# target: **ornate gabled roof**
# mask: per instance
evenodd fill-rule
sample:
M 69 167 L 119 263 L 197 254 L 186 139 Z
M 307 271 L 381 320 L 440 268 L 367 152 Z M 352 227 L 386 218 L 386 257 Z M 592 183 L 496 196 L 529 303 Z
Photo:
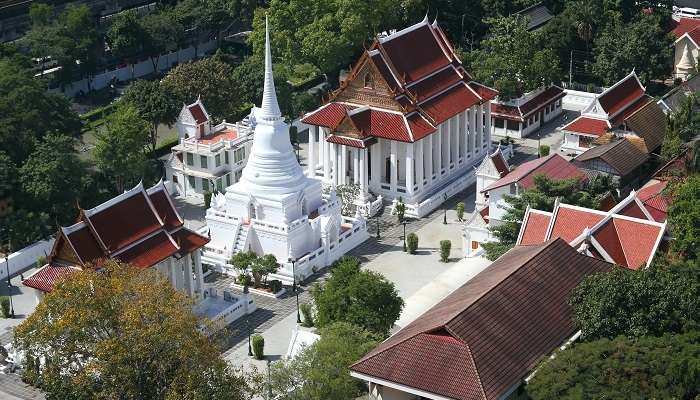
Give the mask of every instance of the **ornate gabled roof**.
M 601 160 L 614 169 L 619 176 L 626 176 L 637 170 L 641 166 L 648 160 L 649 156 L 625 138 L 598 146 L 592 148 L 577 156 L 572 162 L 585 168 L 591 160 Z
M 394 122 L 406 126 L 408 132 L 404 135 L 390 135 L 389 139 L 413 142 L 435 131 L 437 125 L 473 106 L 493 99 L 498 94 L 495 90 L 476 83 L 464 69 L 453 48 L 438 25 L 426 20 L 393 34 L 377 38 L 352 69 L 347 80 L 341 83 L 341 87 L 332 94 L 329 103 L 303 117 L 302 121 L 308 124 L 323 126 L 335 130 L 343 119 L 342 115 L 357 107 L 370 106 L 372 114 L 382 112 L 401 112 L 405 118 Z M 362 71 L 371 72 L 375 79 L 381 80 L 381 85 L 351 85 L 362 77 L 358 76 Z M 379 94 L 378 86 L 387 91 Z M 413 50 L 420 47 L 419 53 Z
M 516 168 L 497 181 L 493 183 L 482 191 L 485 192 L 500 187 L 512 184 L 517 183 L 522 187 L 527 189 L 533 185 L 535 176 L 542 175 L 554 180 L 561 180 L 574 178 L 582 180 L 586 178 L 585 174 L 580 171 L 577 167 L 558 154 L 555 153 L 548 156 L 529 161 L 520 165 Z
M 567 301 L 570 293 L 582 279 L 593 273 L 608 271 L 613 267 L 609 263 L 580 254 L 562 240 L 554 240 L 543 244 L 532 246 L 516 246 L 432 308 L 375 348 L 350 367 L 352 373 L 366 379 L 391 382 L 450 399 L 471 400 L 500 398 L 521 381 L 538 363 L 575 333 L 571 308 Z
M 521 122 L 536 112 L 541 110 L 552 103 L 563 98 L 566 94 L 562 88 L 553 85 L 539 92 L 540 93 L 522 101 L 519 99 L 514 102 L 503 103 L 495 102 L 491 102 L 491 110 L 492 114 L 507 119 Z

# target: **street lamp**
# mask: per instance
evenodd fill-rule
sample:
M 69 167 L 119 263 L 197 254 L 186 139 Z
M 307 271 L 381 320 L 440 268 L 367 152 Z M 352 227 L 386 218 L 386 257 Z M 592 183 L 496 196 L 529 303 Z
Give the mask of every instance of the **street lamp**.
M 375 217 L 376 219 L 376 223 L 377 231 L 376 235 L 377 239 L 380 239 L 380 219 L 378 213 Z
M 7 275 L 7 280 L 9 297 L 11 312 L 11 318 L 15 319 L 15 312 L 13 307 L 11 283 L 9 268 L 9 256 L 6 252 L 5 256 Z M 9 249 L 6 251 L 9 252 Z
M 445 204 L 447 200 L 447 195 L 445 192 L 443 195 L 444 203 L 443 208 L 444 206 L 444 211 L 443 224 L 447 224 L 446 212 L 447 210 L 447 205 Z
M 403 228 L 403 251 L 406 252 L 407 252 L 406 232 L 406 226 L 407 222 L 405 221 L 402 222 Z
M 538 130 L 537 135 L 538 144 L 537 146 L 538 158 L 542 157 L 541 156 L 540 145 L 540 133 Z
M 294 291 L 296 297 L 297 317 L 297 323 L 300 324 L 302 323 L 300 316 L 298 291 L 296 286 L 295 259 L 293 258 L 289 258 L 290 263 L 291 262 L 293 270 L 293 293 Z
M 246 316 L 246 323 L 248 334 L 248 356 L 252 357 L 253 356 L 251 344 L 251 331 L 250 327 L 249 318 L 250 317 Z

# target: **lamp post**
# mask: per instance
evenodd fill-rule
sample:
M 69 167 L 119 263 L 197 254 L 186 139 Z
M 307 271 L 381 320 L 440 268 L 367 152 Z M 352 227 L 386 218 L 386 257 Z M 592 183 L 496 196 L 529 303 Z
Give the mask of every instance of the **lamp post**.
M 6 265 L 8 290 L 11 312 L 11 318 L 15 319 L 15 312 L 13 307 L 11 283 L 9 268 L 9 256 L 6 252 L 5 257 Z M 9 251 L 9 247 L 7 251 L 8 253 Z
M 293 270 L 293 293 L 294 291 L 296 297 L 297 319 L 297 323 L 300 324 L 302 323 L 300 316 L 298 291 L 296 285 L 296 281 L 295 264 L 296 260 L 293 258 L 289 258 L 290 263 L 291 262 Z
M 248 356 L 251 357 L 253 356 L 251 344 L 251 331 L 250 327 L 249 318 L 250 317 L 246 316 L 246 323 L 248 334 Z
M 376 235 L 377 239 L 380 239 L 380 219 L 378 214 L 375 216 L 376 220 L 376 224 L 377 230 Z
M 537 137 L 538 143 L 537 147 L 538 157 L 539 158 L 541 157 L 540 142 L 540 133 L 538 130 Z
M 403 251 L 406 252 L 407 252 L 406 232 L 406 226 L 407 222 L 405 221 L 402 222 L 403 228 Z
M 444 211 L 443 224 L 447 225 L 447 220 L 446 216 L 447 206 L 445 203 L 443 206 L 444 207 Z M 444 204 L 447 200 L 447 194 L 445 193 L 443 194 L 444 202 Z

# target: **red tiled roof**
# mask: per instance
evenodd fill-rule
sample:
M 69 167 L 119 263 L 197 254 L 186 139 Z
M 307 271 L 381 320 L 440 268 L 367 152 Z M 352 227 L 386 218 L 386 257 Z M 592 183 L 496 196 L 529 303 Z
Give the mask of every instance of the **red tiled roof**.
M 390 381 L 416 389 L 459 400 L 498 399 L 521 381 L 534 366 L 571 336 L 576 330 L 571 317 L 571 309 L 567 301 L 570 293 L 586 275 L 611 270 L 611 264 L 579 254 L 562 240 L 554 240 L 538 246 L 516 246 L 428 311 L 375 348 L 350 367 L 352 371 L 378 379 Z
M 550 238 L 562 238 L 568 242 L 572 241 L 582 234 L 585 229 L 594 227 L 599 222 L 605 218 L 605 214 L 586 209 L 574 208 L 562 204 L 555 214 Z
M 22 285 L 29 287 L 45 292 L 51 292 L 55 286 L 60 280 L 73 273 L 76 272 L 76 269 L 64 266 L 49 264 L 47 264 L 26 279 L 22 281 Z
M 672 20 L 671 25 L 672 23 L 672 31 L 671 31 L 676 38 L 680 38 L 684 34 L 688 32 L 692 31 L 700 27 L 700 19 L 688 18 L 680 18 L 679 21 Z
M 381 41 L 379 45 L 383 50 L 398 73 L 407 83 L 415 81 L 437 70 L 451 62 L 445 54 L 429 24 L 424 24 L 407 32 L 398 34 Z
M 154 207 L 159 216 L 163 221 L 167 230 L 170 231 L 183 225 L 183 221 L 181 220 L 177 211 L 173 206 L 168 195 L 166 194 L 164 190 L 158 190 L 148 194 Z
M 700 27 L 698 27 L 688 32 L 687 33 L 688 35 L 697 46 L 700 46 Z
M 367 147 L 364 140 L 358 139 L 337 135 L 329 135 L 326 139 L 327 142 L 332 143 L 358 148 L 365 148 Z
M 598 101 L 605 112 L 610 116 L 611 116 L 622 110 L 643 95 L 645 91 L 638 81 L 635 74 L 631 74 L 598 97 Z
M 607 222 L 594 233 L 593 236 L 603 247 L 605 251 L 613 260 L 616 264 L 624 266 L 626 262 L 624 251 L 613 222 L 612 219 Z M 598 252 L 602 260 L 602 255 Z
M 139 191 L 133 195 L 87 217 L 100 238 L 110 252 L 117 251 L 130 243 L 158 230 L 161 226 L 149 204 L 143 191 Z
M 453 67 L 449 66 L 441 71 L 419 82 L 407 87 L 407 90 L 415 94 L 418 101 L 422 101 L 434 95 L 443 91 L 456 83 L 461 81 L 462 79 Z
M 641 219 L 648 219 L 644 212 L 634 200 L 628 204 L 618 211 L 618 214 Z
M 433 98 L 419 105 L 429 116 L 435 120 L 437 124 L 441 123 L 476 104 L 481 100 L 475 95 L 473 91 L 469 90 L 465 84 L 458 84 L 452 88 Z
M 491 157 L 492 162 L 493 162 L 496 169 L 500 176 L 502 177 L 510 172 L 509 168 L 507 163 L 503 156 L 503 155 L 499 147 L 499 151 L 495 152 Z
M 484 101 L 492 100 L 499 94 L 496 90 L 480 84 L 472 80 L 469 84 L 470 88 L 476 92 Z
M 192 252 L 202 247 L 208 243 L 210 239 L 197 233 L 185 228 L 183 228 L 173 233 L 172 236 L 173 238 L 180 248 L 180 254 L 187 254 Z
M 351 117 L 356 124 L 357 127 L 373 137 L 389 139 L 407 142 L 412 142 L 411 136 L 405 122 L 405 117 L 401 114 L 393 113 L 372 109 L 355 114 Z
M 147 268 L 154 265 L 178 252 L 178 249 L 173 242 L 170 237 L 166 232 L 162 231 L 155 235 L 132 247 L 115 257 L 118 258 L 124 262 L 140 268 Z
M 560 88 L 556 86 L 550 86 L 539 94 L 518 106 L 493 102 L 491 105 L 491 112 L 497 114 L 511 120 L 522 121 L 531 114 L 544 108 L 565 96 L 565 92 Z
M 523 233 L 518 245 L 529 245 L 540 244 L 544 242 L 549 224 L 551 219 L 551 213 L 534 212 L 530 211 L 527 216 L 526 224 L 523 228 Z
M 624 110 L 614 117 L 611 121 L 611 125 L 614 127 L 618 126 L 624 122 L 627 118 L 642 108 L 649 103 L 655 99 L 648 95 L 644 95 L 624 109 Z
M 637 192 L 637 196 L 647 209 L 647 210 L 657 222 L 664 222 L 667 218 L 668 209 L 672 201 L 672 197 L 661 194 L 666 187 L 669 181 L 660 181 L 658 182 L 644 187 Z
M 432 125 L 426 120 L 418 113 L 414 113 L 407 116 L 406 119 L 413 136 L 413 140 L 417 141 L 423 138 L 436 131 L 436 128 Z
M 658 226 L 644 223 L 640 220 L 634 221 L 627 219 L 613 217 L 612 221 L 615 226 L 625 256 L 626 262 L 622 265 L 632 269 L 638 269 L 646 264 L 655 249 L 655 246 L 660 236 L 664 233 L 662 228 Z
M 92 263 L 95 261 L 106 257 L 106 256 L 100 245 L 85 222 L 81 222 L 82 227 L 81 227 L 66 235 L 72 246 L 80 259 L 85 263 Z
M 345 117 L 348 111 L 357 107 L 342 103 L 332 102 L 304 116 L 301 121 L 307 124 L 326 127 L 331 129 L 335 129 Z
M 576 133 L 598 136 L 599 137 L 607 133 L 610 128 L 608 121 L 606 120 L 580 116 L 567 125 L 560 129 L 566 131 Z
M 502 178 L 488 186 L 483 192 L 511 184 L 516 182 L 525 189 L 530 188 L 534 183 L 535 176 L 539 175 L 543 175 L 555 180 L 561 180 L 574 178 L 585 179 L 585 175 L 571 163 L 558 154 L 555 153 L 548 156 L 530 161 L 522 164 Z
M 227 128 L 220 130 L 209 135 L 200 137 L 198 140 L 199 143 L 204 144 L 212 144 L 217 143 L 223 141 L 229 141 L 234 140 L 238 137 L 238 133 L 236 129 L 230 128 Z
M 193 105 L 188 107 L 189 110 L 193 117 L 194 117 L 197 124 L 201 124 L 207 121 L 208 120 L 204 112 L 199 104 L 195 104 Z
M 497 115 L 511 120 L 522 121 L 523 119 L 518 108 L 518 107 L 506 104 L 497 103 L 493 101 L 490 106 L 492 114 Z

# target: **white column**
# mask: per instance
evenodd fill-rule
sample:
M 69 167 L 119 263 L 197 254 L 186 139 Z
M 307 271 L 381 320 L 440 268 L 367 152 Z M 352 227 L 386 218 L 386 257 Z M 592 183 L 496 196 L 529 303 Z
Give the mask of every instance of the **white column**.
M 308 147 L 307 154 L 308 152 L 308 157 L 307 161 L 308 165 L 307 175 L 310 177 L 315 177 L 316 161 L 316 156 L 315 152 L 317 151 L 315 145 L 316 137 L 319 127 L 313 125 L 309 127 L 308 136 Z
M 395 194 L 396 192 L 398 172 L 397 169 L 397 142 L 392 140 L 390 146 L 390 164 L 391 168 L 390 175 L 390 179 L 391 191 Z
M 338 171 L 339 167 L 338 163 L 337 150 L 338 145 L 334 143 L 330 143 L 330 150 L 331 156 L 330 156 L 332 164 L 332 180 L 333 184 L 337 185 L 339 184 L 338 175 Z
M 324 180 L 329 183 L 331 179 L 331 163 L 330 148 L 330 144 L 323 137 L 323 147 L 322 145 L 323 153 L 323 158 L 324 162 L 323 164 Z M 326 135 L 321 135 L 324 136 Z
M 382 160 L 381 162 L 382 154 L 382 139 L 378 139 L 376 144 L 373 145 L 371 153 L 371 160 L 370 158 L 372 174 L 370 182 L 372 186 L 376 187 L 378 191 L 381 185 L 382 175 Z
M 406 146 L 405 169 L 405 173 L 406 175 L 405 179 L 407 191 L 407 194 L 412 197 L 414 192 L 414 172 L 413 174 L 414 166 L 413 162 L 414 158 L 414 143 L 407 143 Z
M 359 161 L 359 166 L 358 170 L 359 174 L 359 178 L 360 192 L 363 199 L 365 199 L 368 192 L 368 187 L 367 158 L 367 154 L 368 150 L 366 149 L 360 149 L 358 150 L 360 154 Z
M 341 154 L 341 162 L 340 177 L 342 185 L 347 183 L 347 148 L 344 144 L 340 146 Z
M 479 147 L 478 145 L 479 152 L 481 152 L 483 147 L 484 142 L 483 123 L 483 104 L 479 105 L 478 104 L 477 121 L 477 125 L 478 139 Z
M 360 168 L 359 164 L 360 154 L 360 150 L 362 149 L 354 148 L 353 149 L 353 184 L 359 184 L 360 178 L 359 172 Z
M 492 130 L 491 123 L 492 125 L 491 116 L 491 111 L 490 102 L 487 102 L 485 106 L 486 110 L 486 130 L 485 128 L 486 141 L 488 145 L 487 150 L 487 154 L 491 152 L 491 134 Z
M 440 179 L 442 168 L 443 163 L 442 148 L 442 140 L 444 125 L 445 125 L 443 122 L 439 127 L 437 134 L 437 142 L 436 146 L 437 152 L 437 158 L 436 179 Z
M 446 138 L 445 161 L 445 168 L 449 174 L 451 161 L 452 132 L 453 118 L 449 118 L 445 123 L 447 133 Z
M 174 262 L 172 257 L 170 257 L 167 262 L 169 274 L 169 280 L 172 286 L 177 289 L 177 280 L 176 269 L 176 265 Z
M 461 135 L 463 138 L 464 143 L 462 157 L 465 162 L 469 155 L 468 148 L 469 150 L 469 143 L 470 137 L 467 125 L 468 123 L 468 110 L 461 113 L 462 122 L 462 126 L 463 130 Z
M 460 130 L 461 118 L 461 113 L 454 116 L 453 131 L 453 135 L 454 141 L 452 149 L 452 154 L 454 165 L 458 165 L 459 158 L 460 154 L 460 136 L 461 128 Z
M 415 143 L 417 152 L 416 155 L 416 178 L 418 185 L 418 191 L 421 192 L 423 187 L 424 175 L 424 157 L 423 157 L 425 141 L 421 140 Z
M 427 184 L 430 185 L 433 180 L 433 173 L 434 169 L 433 160 L 433 150 L 434 152 L 433 143 L 433 137 L 437 132 L 428 136 L 427 141 L 428 139 L 427 146 L 427 150 L 425 154 L 427 156 L 425 166 L 426 164 Z
M 203 297 L 204 287 L 202 263 L 201 262 L 201 249 L 195 250 L 195 257 L 194 261 L 195 265 L 196 283 L 196 291 L 200 297 Z
M 469 110 L 470 114 L 470 133 L 472 146 L 472 150 L 474 154 L 478 153 L 477 147 L 478 143 L 477 138 L 478 132 L 476 128 L 476 106 L 472 106 Z
M 184 281 L 186 293 L 191 297 L 193 297 L 194 293 L 192 262 L 190 253 L 183 258 L 185 258 L 184 273 Z

